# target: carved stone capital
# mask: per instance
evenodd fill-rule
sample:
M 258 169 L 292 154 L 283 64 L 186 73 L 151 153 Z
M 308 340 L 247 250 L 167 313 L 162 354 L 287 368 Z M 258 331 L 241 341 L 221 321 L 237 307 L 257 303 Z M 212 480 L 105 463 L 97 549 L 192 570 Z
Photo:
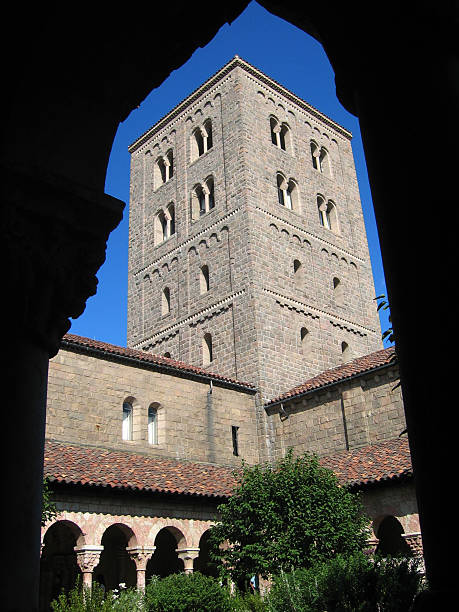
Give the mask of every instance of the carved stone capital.
M 77 318 L 84 311 L 87 298 L 96 293 L 97 281 L 96 274 L 105 259 L 106 242 L 110 233 L 122 218 L 123 203 L 102 193 L 96 193 L 61 177 L 52 176 L 39 170 L 5 167 L 0 168 L 0 179 L 2 186 L 1 247 L 6 274 L 3 278 L 5 295 L 15 296 L 5 304 L 11 309 L 8 315 L 9 326 L 16 337 L 27 337 L 47 351 L 50 357 L 57 353 L 62 336 L 68 331 L 70 324 L 69 318 Z
M 177 555 L 178 553 L 178 558 L 182 560 L 184 564 L 184 569 L 185 573 L 193 573 L 193 568 L 194 560 L 199 556 L 200 548 L 187 548 L 185 549 L 176 549 Z
M 92 573 L 94 569 L 98 564 L 100 560 L 100 556 L 104 548 L 103 546 L 89 545 L 85 545 L 87 546 L 75 547 L 74 549 L 76 553 L 78 565 L 83 574 Z
M 126 550 L 130 557 L 136 565 L 137 570 L 141 570 L 145 571 L 148 561 L 150 560 L 156 549 L 154 545 L 153 547 L 127 547 Z

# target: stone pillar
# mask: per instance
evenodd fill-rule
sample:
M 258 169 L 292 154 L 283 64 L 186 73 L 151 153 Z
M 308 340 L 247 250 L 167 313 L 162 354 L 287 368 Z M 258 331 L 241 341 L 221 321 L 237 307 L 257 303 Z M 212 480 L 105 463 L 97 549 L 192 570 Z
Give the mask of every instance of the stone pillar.
M 92 588 L 92 582 L 93 572 L 95 568 L 99 563 L 101 553 L 104 547 L 95 545 L 87 545 L 79 547 L 74 547 L 77 557 L 77 562 L 83 575 L 83 587 Z
M 136 566 L 137 576 L 137 588 L 140 590 L 145 590 L 146 582 L 146 567 L 148 562 L 151 558 L 157 548 L 154 546 L 152 547 L 131 547 L 125 548 L 130 557 L 134 562 Z
M 51 176 L 34 175 L 16 167 L 1 167 L 0 178 L 2 189 L 1 257 L 4 268 L 2 279 L 5 313 L 3 331 L 4 346 L 8 347 L 1 370 L 5 397 L 4 441 L 2 462 L 13 467 L 4 474 L 4 489 L 14 492 L 13 507 L 4 505 L 2 523 L 8 526 L 3 535 L 3 542 L 9 553 L 8 581 L 2 591 L 2 607 L 5 611 L 16 610 L 33 611 L 38 609 L 41 515 L 48 362 L 58 351 L 61 338 L 70 328 L 69 317 L 76 318 L 83 312 L 87 298 L 96 292 L 97 281 L 96 272 L 105 259 L 106 239 L 121 217 L 120 202 L 108 196 L 95 197 L 81 193 L 82 188 Z
M 183 560 L 184 566 L 184 571 L 186 574 L 190 574 L 193 572 L 193 568 L 194 560 L 199 556 L 200 548 L 187 548 L 185 549 L 176 549 L 179 559 Z

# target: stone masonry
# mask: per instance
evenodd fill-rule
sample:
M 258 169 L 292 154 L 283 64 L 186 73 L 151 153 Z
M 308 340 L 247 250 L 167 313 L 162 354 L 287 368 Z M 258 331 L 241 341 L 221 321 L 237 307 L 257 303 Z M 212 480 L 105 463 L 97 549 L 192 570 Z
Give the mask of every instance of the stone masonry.
M 379 323 L 373 299 L 375 295 L 349 132 L 237 56 L 131 145 L 131 174 L 128 321 L 128 346 L 169 356 L 257 385 L 265 401 L 330 367 L 381 348 Z M 211 362 L 207 357 L 204 337 L 211 338 Z M 202 269 L 208 270 L 208 287 L 202 288 Z

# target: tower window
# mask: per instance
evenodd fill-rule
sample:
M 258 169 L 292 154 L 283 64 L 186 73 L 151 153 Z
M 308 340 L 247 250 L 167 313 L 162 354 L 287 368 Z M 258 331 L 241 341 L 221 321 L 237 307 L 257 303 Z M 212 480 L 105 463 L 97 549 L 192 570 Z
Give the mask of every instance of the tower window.
M 239 427 L 237 426 L 232 426 L 232 437 L 233 455 L 235 456 L 239 456 L 238 437 L 238 431 Z
M 206 179 L 202 185 L 200 184 L 196 185 L 193 190 L 191 196 L 191 216 L 193 221 L 204 215 L 215 207 L 214 186 L 214 178 L 211 176 Z
M 203 354 L 203 365 L 206 366 L 210 364 L 213 360 L 212 337 L 210 333 L 206 333 L 203 338 L 202 346 Z
M 175 207 L 172 201 L 164 212 L 163 208 L 157 212 L 154 219 L 154 238 L 155 246 L 166 240 L 173 235 L 174 235 L 176 230 L 175 225 Z
M 298 195 L 298 190 L 295 181 L 292 179 L 287 180 L 281 173 L 277 173 L 277 180 L 278 202 L 283 206 L 291 210 L 298 211 L 299 206 Z
M 201 267 L 200 274 L 200 293 L 203 294 L 209 291 L 210 286 L 209 277 L 209 269 L 207 265 L 205 265 Z
M 281 123 L 274 117 L 270 117 L 270 126 L 271 142 L 279 148 L 285 151 L 291 149 L 291 144 L 290 129 L 286 123 Z
M 325 147 L 320 147 L 315 141 L 311 141 L 310 147 L 313 167 L 318 171 L 326 176 L 331 177 L 331 166 L 329 153 Z
M 197 127 L 192 133 L 191 142 L 191 160 L 193 161 L 208 151 L 213 147 L 213 140 L 212 121 L 208 118 L 202 126 Z
M 127 441 L 132 440 L 133 432 L 133 407 L 131 403 L 127 401 L 123 402 L 122 421 L 122 440 Z
M 344 363 L 350 360 L 351 359 L 349 346 L 344 340 L 341 344 L 341 350 L 342 362 Z
M 330 200 L 326 201 L 324 197 L 318 194 L 317 199 L 317 204 L 320 224 L 324 227 L 338 234 L 338 225 L 336 207 L 334 203 Z
M 171 307 L 170 290 L 167 286 L 163 289 L 162 296 L 162 304 L 161 311 L 162 315 L 166 315 L 166 314 L 170 313 Z

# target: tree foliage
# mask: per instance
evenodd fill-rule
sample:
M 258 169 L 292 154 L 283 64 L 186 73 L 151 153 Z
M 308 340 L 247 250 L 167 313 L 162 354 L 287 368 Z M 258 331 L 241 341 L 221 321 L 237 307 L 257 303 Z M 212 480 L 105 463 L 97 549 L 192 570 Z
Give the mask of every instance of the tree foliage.
M 251 575 L 259 574 L 265 578 L 283 571 L 289 571 L 329 559 L 339 553 L 352 553 L 362 549 L 365 545 L 367 537 L 368 519 L 364 516 L 359 498 L 341 486 L 333 472 L 320 466 L 317 456 L 307 454 L 294 458 L 291 448 L 284 458 L 274 465 L 258 465 L 251 467 L 243 464 L 242 472 L 238 475 L 238 485 L 232 497 L 218 508 L 221 517 L 219 522 L 212 528 L 210 540 L 213 556 L 221 561 L 222 570 L 241 586 Z
M 53 519 L 56 516 L 57 512 L 55 504 L 52 498 L 52 493 L 49 487 L 49 480 L 46 478 L 44 478 L 43 485 L 42 508 L 41 525 L 45 526 L 48 521 Z

